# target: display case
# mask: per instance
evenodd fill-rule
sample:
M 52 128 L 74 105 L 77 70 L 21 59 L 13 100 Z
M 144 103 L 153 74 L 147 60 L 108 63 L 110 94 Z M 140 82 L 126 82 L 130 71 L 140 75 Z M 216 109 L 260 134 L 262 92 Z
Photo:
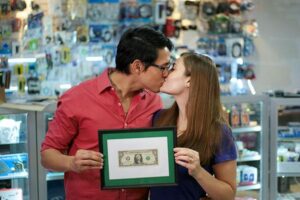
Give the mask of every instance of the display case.
M 268 140 L 269 130 L 268 109 L 267 104 L 268 96 L 226 96 L 222 97 L 223 108 L 225 109 L 227 119 L 231 127 L 236 143 L 238 155 L 237 164 L 237 190 L 236 199 L 245 199 L 249 200 L 259 199 L 263 200 L 268 199 Z
M 12 107 L 8 104 L 5 103 L 0 106 L 0 199 L 20 200 L 19 199 L 27 200 L 38 199 L 37 182 L 37 171 L 36 136 L 35 111 L 25 106 L 18 106 Z
M 259 199 L 263 200 L 268 199 L 269 190 L 269 185 L 268 181 L 269 176 L 268 155 L 269 141 L 268 143 L 269 131 L 268 104 L 268 97 L 263 95 L 259 96 L 253 96 L 225 96 L 221 98 L 226 114 L 236 141 L 236 145 L 238 150 L 237 169 L 237 185 L 238 183 L 236 199 L 242 200 L 243 199 L 252 200 Z M 164 106 L 166 108 L 170 107 L 175 100 L 169 95 L 161 94 Z
M 62 172 L 53 172 L 46 169 L 40 164 L 38 166 L 38 182 L 39 198 L 40 200 L 49 199 L 47 200 L 56 199 L 65 199 L 64 188 L 64 173 Z M 48 127 L 49 122 L 51 122 L 54 113 L 56 109 L 56 102 L 53 102 L 46 105 L 43 110 L 37 112 L 37 138 L 38 158 L 39 164 L 41 160 L 40 153 L 42 141 L 44 140 Z
M 270 123 L 271 131 L 270 162 L 271 160 L 270 169 L 270 190 L 271 199 L 284 199 L 293 200 L 300 199 L 300 161 L 299 157 L 300 151 L 300 98 L 277 98 L 271 98 Z

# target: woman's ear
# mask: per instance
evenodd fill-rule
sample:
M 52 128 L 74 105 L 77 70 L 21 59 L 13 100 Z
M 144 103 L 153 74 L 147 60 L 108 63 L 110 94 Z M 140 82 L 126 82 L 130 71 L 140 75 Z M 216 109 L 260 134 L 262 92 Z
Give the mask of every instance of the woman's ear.
M 188 89 L 190 86 L 190 77 L 187 77 L 186 84 L 185 85 Z

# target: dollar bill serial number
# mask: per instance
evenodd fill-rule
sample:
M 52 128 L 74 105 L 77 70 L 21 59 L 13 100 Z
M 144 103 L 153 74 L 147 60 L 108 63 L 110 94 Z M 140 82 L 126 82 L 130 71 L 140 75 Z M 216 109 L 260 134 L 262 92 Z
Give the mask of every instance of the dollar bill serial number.
M 158 150 L 156 149 L 145 149 L 141 150 L 132 150 L 122 151 L 118 151 L 119 165 L 120 167 L 124 167 L 143 166 L 154 165 L 158 165 Z

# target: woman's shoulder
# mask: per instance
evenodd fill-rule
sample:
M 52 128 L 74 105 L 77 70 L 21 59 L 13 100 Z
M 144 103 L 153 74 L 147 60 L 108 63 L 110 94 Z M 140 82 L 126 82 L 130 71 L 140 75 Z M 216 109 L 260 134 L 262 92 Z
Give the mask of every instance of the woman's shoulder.
M 221 124 L 221 131 L 222 135 L 224 135 L 233 137 L 232 132 L 232 130 L 230 126 L 226 124 Z
M 154 124 L 158 119 L 161 115 L 165 109 L 161 109 L 157 110 L 153 115 L 152 120 L 152 125 L 154 125 Z
M 155 119 L 155 117 L 159 117 L 166 109 L 160 109 L 156 111 L 153 116 Z
M 235 139 L 232 133 L 232 131 L 230 127 L 228 125 L 224 124 L 222 126 L 221 136 L 221 140 L 219 148 L 216 155 L 215 154 L 214 164 L 215 164 L 230 160 L 235 160 L 237 157 L 237 155 L 235 143 Z

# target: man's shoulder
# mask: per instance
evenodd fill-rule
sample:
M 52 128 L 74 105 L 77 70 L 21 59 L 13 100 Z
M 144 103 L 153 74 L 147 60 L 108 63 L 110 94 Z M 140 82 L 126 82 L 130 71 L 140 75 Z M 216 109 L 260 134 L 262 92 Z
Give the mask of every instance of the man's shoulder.
M 91 78 L 93 79 L 86 80 L 82 82 L 77 85 L 74 86 L 68 90 L 62 95 L 60 99 L 65 100 L 69 100 L 76 99 L 76 97 L 84 98 L 85 94 L 84 96 L 85 91 L 92 90 L 96 90 L 96 79 L 98 78 Z

